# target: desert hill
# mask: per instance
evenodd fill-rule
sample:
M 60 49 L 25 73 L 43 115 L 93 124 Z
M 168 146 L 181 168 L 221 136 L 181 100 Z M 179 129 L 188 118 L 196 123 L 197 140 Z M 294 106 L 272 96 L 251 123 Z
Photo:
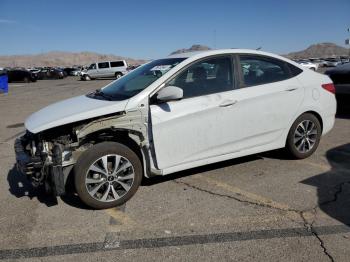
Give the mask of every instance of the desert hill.
M 126 60 L 130 64 L 142 64 L 146 60 L 129 58 L 110 54 L 102 54 L 91 52 L 72 52 L 54 51 L 46 53 L 31 55 L 20 55 L 0 56 L 0 67 L 22 67 L 45 66 L 62 66 L 83 65 L 87 65 L 93 62 L 111 60 Z
M 318 58 L 337 57 L 342 56 L 348 56 L 349 54 L 349 49 L 339 46 L 333 43 L 318 43 L 320 44 L 315 44 L 310 46 L 304 50 L 287 54 L 286 56 L 290 58 L 309 58 L 313 57 Z

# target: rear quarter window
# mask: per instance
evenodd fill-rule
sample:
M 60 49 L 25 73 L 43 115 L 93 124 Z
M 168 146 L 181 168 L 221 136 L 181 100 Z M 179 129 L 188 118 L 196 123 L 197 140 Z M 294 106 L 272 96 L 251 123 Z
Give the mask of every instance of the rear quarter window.
M 289 68 L 289 69 L 291 73 L 292 77 L 294 77 L 298 75 L 303 72 L 303 70 L 291 64 L 287 63 L 286 63 Z

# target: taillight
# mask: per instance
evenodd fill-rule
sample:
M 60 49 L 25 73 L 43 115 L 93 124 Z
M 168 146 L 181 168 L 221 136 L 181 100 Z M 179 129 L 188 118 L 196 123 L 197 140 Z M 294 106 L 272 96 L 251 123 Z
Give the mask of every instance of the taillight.
M 335 94 L 335 87 L 333 83 L 329 83 L 327 84 L 322 84 L 322 88 L 323 88 L 328 91 L 334 94 Z

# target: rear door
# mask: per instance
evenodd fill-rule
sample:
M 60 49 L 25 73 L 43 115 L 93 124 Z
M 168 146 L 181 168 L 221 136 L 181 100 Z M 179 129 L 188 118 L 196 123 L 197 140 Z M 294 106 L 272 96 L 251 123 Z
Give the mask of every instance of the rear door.
M 234 107 L 230 108 L 232 117 L 233 124 L 230 128 L 234 129 L 235 136 L 232 145 L 235 150 L 242 150 L 265 145 L 273 145 L 277 143 L 283 133 L 290 128 L 290 122 L 295 116 L 304 98 L 304 89 L 296 77 L 294 77 L 288 64 L 281 60 L 269 57 L 257 55 L 239 55 L 237 61 L 239 69 L 240 67 L 241 88 L 237 90 L 234 95 L 237 102 Z

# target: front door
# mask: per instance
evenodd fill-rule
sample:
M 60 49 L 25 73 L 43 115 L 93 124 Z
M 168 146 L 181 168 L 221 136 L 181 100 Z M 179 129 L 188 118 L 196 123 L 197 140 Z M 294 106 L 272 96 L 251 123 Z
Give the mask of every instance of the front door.
M 179 101 L 173 101 L 165 103 L 151 105 L 152 132 L 158 168 L 162 169 L 207 158 L 225 153 L 228 149 L 228 144 L 230 141 L 230 132 L 226 128 L 229 116 L 224 112 L 234 105 L 235 101 L 231 99 L 234 85 L 233 69 L 231 56 L 219 56 L 200 61 L 187 68 L 167 84 L 176 86 L 182 88 L 184 93 L 183 99 Z

